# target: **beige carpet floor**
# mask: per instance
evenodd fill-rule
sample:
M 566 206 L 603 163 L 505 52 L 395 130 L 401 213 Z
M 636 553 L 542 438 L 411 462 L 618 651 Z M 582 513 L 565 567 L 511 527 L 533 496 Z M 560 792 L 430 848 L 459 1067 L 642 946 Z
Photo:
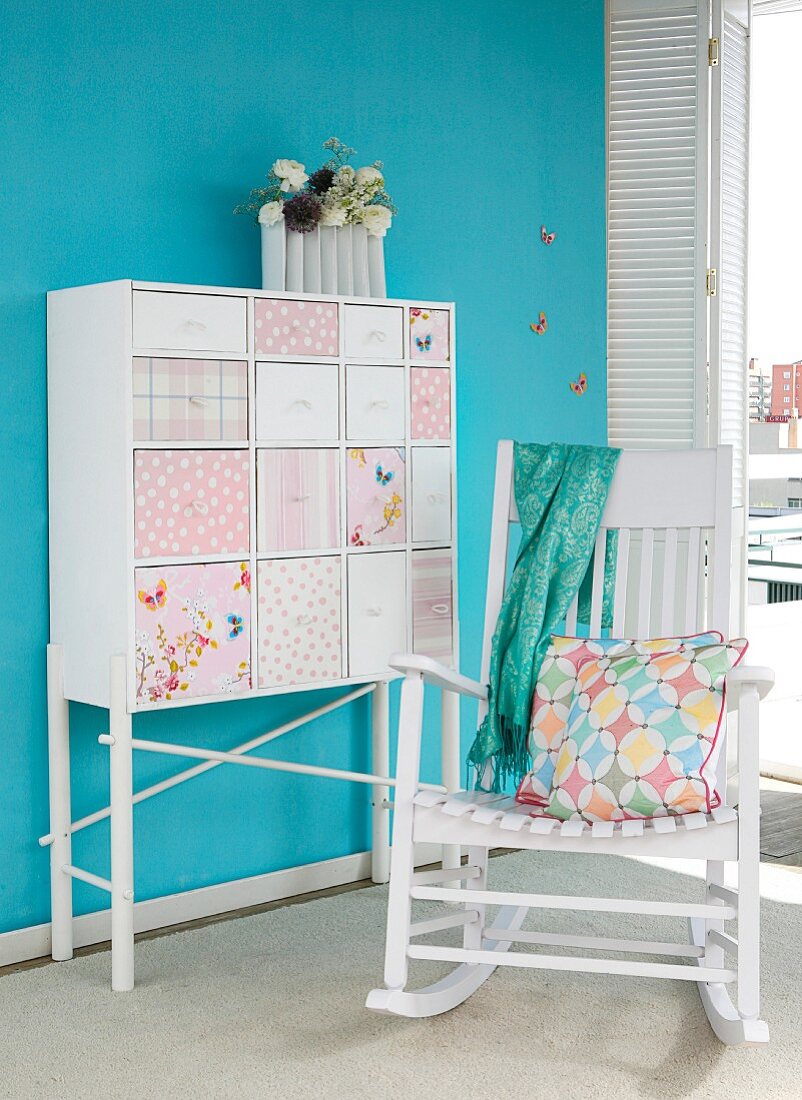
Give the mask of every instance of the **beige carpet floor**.
M 772 1030 L 772 1044 L 766 1049 L 724 1049 L 710 1033 L 694 984 L 501 969 L 465 1004 L 446 1016 L 417 1021 L 378 1016 L 363 1009 L 365 994 L 380 981 L 386 890 L 376 887 L 146 941 L 136 945 L 137 987 L 133 993 L 112 995 L 108 987 L 110 958 L 105 952 L 0 978 L 0 1096 L 17 1100 L 216 1097 L 247 1098 L 416 1098 L 486 1100 L 548 1096 L 549 1100 L 723 1098 L 802 1097 L 802 910 L 797 873 L 770 869 L 790 884 L 792 901 L 764 900 L 764 1014 Z M 643 897 L 699 898 L 699 883 L 683 875 L 629 861 L 518 854 L 492 860 L 493 886 L 559 892 L 616 894 L 625 877 Z M 677 921 L 622 918 L 618 928 L 658 939 L 681 938 Z M 417 971 L 421 984 L 444 971 L 428 965 Z M 573 928 L 598 929 L 598 917 L 581 917 Z M 552 914 L 566 928 L 569 917 Z

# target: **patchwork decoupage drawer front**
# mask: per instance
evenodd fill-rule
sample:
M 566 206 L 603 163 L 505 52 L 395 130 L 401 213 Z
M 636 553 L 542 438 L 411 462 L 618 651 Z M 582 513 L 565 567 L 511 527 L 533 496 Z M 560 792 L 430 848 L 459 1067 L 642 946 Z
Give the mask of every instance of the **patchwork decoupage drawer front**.
M 245 353 L 247 349 L 246 298 L 223 295 L 141 290 L 133 290 L 133 343 L 136 348 L 194 351 L 201 350 L 214 352 Z
M 256 435 L 259 440 L 337 440 L 339 433 L 339 369 L 336 364 L 274 363 L 261 362 L 256 364 Z
M 352 448 L 346 452 L 347 531 L 348 541 L 352 546 L 369 546 L 379 544 L 406 542 L 406 517 L 405 448 Z
M 133 357 L 133 432 L 135 440 L 200 440 L 245 440 L 248 436 L 247 362 L 243 361 L 171 358 Z
M 384 672 L 391 653 L 407 650 L 406 552 L 391 551 L 348 556 L 348 675 L 353 676 Z
M 135 530 L 134 553 L 137 558 L 194 555 L 245 554 L 249 549 L 249 459 L 246 451 L 205 449 L 172 450 L 141 449 L 134 451 L 134 522 Z
M 139 568 L 135 572 L 135 676 L 137 704 L 142 704 L 244 692 L 250 688 L 250 577 L 247 563 L 232 562 Z
M 348 438 L 355 440 L 401 440 L 405 434 L 405 391 L 404 368 L 400 366 L 351 365 L 346 367 L 346 431 Z
M 321 550 L 339 547 L 340 537 L 339 452 L 332 448 L 271 448 L 257 451 L 257 546 L 259 551 Z
M 452 553 L 450 549 L 414 551 L 412 555 L 413 652 L 434 658 L 449 665 L 453 659 L 453 618 Z
M 338 356 L 339 350 L 338 303 L 257 298 L 254 304 L 255 346 L 256 354 L 318 356 Z
M 345 331 L 345 355 L 351 357 L 389 359 L 399 359 L 403 357 L 403 312 L 402 307 L 347 304 L 343 306 Z
M 416 367 L 410 367 L 411 438 L 421 440 L 449 440 L 451 436 L 451 373 L 449 368 Z
M 410 309 L 410 357 L 414 359 L 426 359 L 432 361 L 448 362 L 449 358 L 449 310 L 414 307 Z
M 334 680 L 342 678 L 341 615 L 341 559 L 332 557 L 266 560 L 258 562 L 258 686 L 262 688 Z
M 451 505 L 451 450 L 447 447 L 412 447 L 412 541 L 417 542 L 449 541 L 451 537 L 452 526 Z

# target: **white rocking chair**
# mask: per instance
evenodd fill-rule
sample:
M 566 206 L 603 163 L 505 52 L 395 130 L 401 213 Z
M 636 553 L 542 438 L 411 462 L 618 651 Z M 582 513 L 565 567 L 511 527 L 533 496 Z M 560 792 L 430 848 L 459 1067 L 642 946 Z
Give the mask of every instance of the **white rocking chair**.
M 424 683 L 479 700 L 479 722 L 486 712 L 491 639 L 502 601 L 507 567 L 510 525 L 518 520 L 513 490 L 513 443 L 502 440 L 498 449 L 490 551 L 481 684 L 420 655 L 394 655 L 391 666 L 405 674 L 401 698 L 384 983 L 368 995 L 367 1008 L 408 1017 L 430 1016 L 450 1010 L 467 999 L 499 965 L 694 980 L 714 1033 L 726 1044 L 768 1042 L 768 1026 L 759 1017 L 759 823 L 758 704 L 775 679 L 770 669 L 738 667 L 727 676 L 729 722 L 737 713 L 737 807 L 727 800 L 710 814 L 592 825 L 533 817 L 511 797 L 465 791 L 444 794 L 419 788 L 419 771 Z M 731 448 L 684 451 L 632 451 L 621 454 L 606 505 L 596 547 L 589 636 L 598 637 L 601 631 L 604 550 L 607 530 L 619 530 L 612 635 L 642 637 L 691 634 L 709 627 L 727 633 L 730 612 L 731 517 Z M 500 892 L 487 888 L 490 848 L 706 860 L 705 895 L 698 904 Z M 520 927 L 529 908 L 672 916 L 688 920 L 689 943 L 677 944 L 527 932 Z M 468 865 L 415 873 L 413 844 L 430 841 L 447 846 L 446 853 L 468 848 Z M 423 989 L 407 990 L 409 959 L 442 960 L 459 964 L 446 978 Z M 509 951 L 514 941 L 543 946 L 613 951 L 613 959 Z M 463 926 L 463 947 L 424 945 L 414 941 L 423 934 Z M 412 902 L 418 899 L 445 903 L 444 914 L 412 922 Z M 737 862 L 738 890 L 724 886 L 724 864 Z M 718 790 L 726 790 L 726 741 L 719 758 Z M 620 957 L 627 954 L 676 957 L 676 962 L 648 962 Z M 576 633 L 577 601 L 567 615 L 566 634 Z M 738 940 L 724 930 L 737 916 Z M 732 1000 L 727 985 L 737 981 L 737 999 Z M 500 907 L 491 923 L 488 907 Z

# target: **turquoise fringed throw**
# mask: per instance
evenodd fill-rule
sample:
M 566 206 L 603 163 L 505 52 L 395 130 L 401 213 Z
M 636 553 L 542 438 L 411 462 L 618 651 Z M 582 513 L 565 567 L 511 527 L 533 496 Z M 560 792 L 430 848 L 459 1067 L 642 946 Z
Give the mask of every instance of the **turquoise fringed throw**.
M 552 634 L 564 620 L 573 598 L 580 592 L 579 620 L 588 622 L 587 607 L 594 545 L 620 450 L 609 448 L 552 443 L 546 444 L 514 444 L 514 488 L 522 529 L 521 546 L 503 602 L 492 643 L 490 671 L 489 711 L 478 732 L 468 758 L 477 770 L 477 788 L 481 785 L 486 764 L 492 760 L 493 791 L 501 792 L 511 778 L 518 783 L 529 768 L 527 738 L 531 703 L 540 667 Z M 607 622 L 614 578 L 614 540 L 607 536 L 604 603 Z

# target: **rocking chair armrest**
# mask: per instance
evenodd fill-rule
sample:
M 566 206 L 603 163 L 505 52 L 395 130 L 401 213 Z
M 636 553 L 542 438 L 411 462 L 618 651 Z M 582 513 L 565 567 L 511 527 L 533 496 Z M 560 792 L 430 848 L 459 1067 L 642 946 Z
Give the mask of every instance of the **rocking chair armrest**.
M 411 673 L 421 675 L 425 681 L 445 690 L 483 700 L 487 699 L 488 688 L 431 658 L 422 655 L 403 653 L 396 653 L 391 655 L 388 663 L 391 668 L 406 675 Z
M 746 665 L 737 667 L 729 671 L 726 676 L 726 684 L 732 687 L 736 686 L 740 688 L 746 685 L 753 685 L 757 688 L 761 701 L 768 694 L 775 682 L 775 675 L 773 670 L 767 667 Z

